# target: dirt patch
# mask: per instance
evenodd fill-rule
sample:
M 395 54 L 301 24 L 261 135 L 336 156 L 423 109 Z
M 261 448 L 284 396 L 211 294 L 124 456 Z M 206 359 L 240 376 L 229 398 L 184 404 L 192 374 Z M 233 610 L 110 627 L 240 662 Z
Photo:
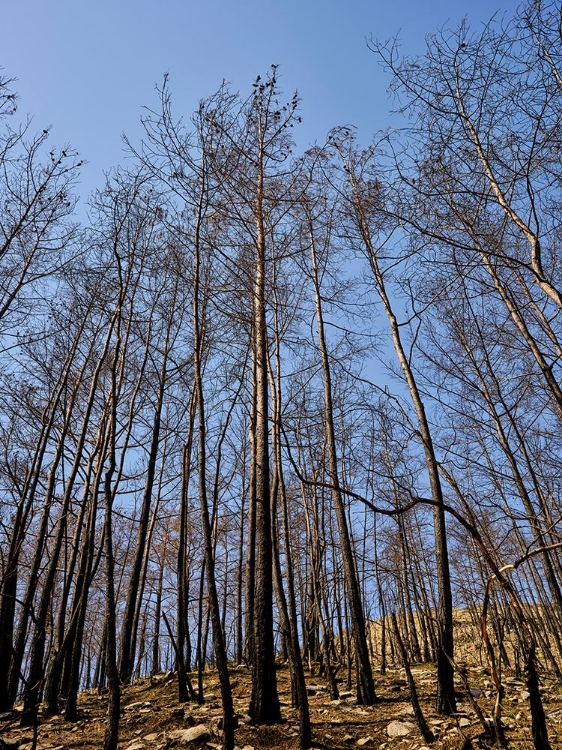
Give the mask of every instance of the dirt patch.
M 347 748 L 399 748 L 421 750 L 425 745 L 415 723 L 402 669 L 391 669 L 384 675 L 376 675 L 377 705 L 360 707 L 352 696 L 332 702 L 325 682 L 317 676 L 309 677 L 308 688 L 314 744 L 326 750 L 343 750 Z M 220 746 L 220 727 L 221 709 L 216 675 L 209 671 L 205 675 L 205 703 L 200 706 L 194 703 L 179 704 L 177 700 L 177 682 L 174 675 L 161 675 L 153 679 L 143 679 L 123 689 L 119 747 L 125 750 L 164 750 L 178 745 L 218 750 Z M 247 713 L 251 687 L 250 670 L 238 668 L 232 670 L 233 693 L 239 725 L 236 731 L 236 743 L 239 748 L 259 750 L 299 750 L 298 717 L 290 702 L 289 672 L 285 665 L 278 668 L 279 690 L 284 724 L 272 727 L 252 727 Z M 79 697 L 80 717 L 76 723 L 66 722 L 62 716 L 41 717 L 36 729 L 36 750 L 97 750 L 103 746 L 107 708 L 107 695 L 86 691 Z M 437 740 L 432 746 L 438 750 L 461 748 L 468 737 L 475 747 L 488 747 L 470 698 L 458 683 L 458 713 L 450 718 L 435 714 L 435 671 L 432 665 L 419 665 L 413 668 L 424 714 Z M 503 705 L 507 739 L 513 750 L 532 749 L 530 715 L 523 682 L 512 675 L 504 675 L 506 693 Z M 542 686 L 552 747 L 562 747 L 562 686 L 546 679 Z M 0 717 L 0 738 L 20 750 L 33 750 L 34 730 L 18 728 L 19 707 L 14 711 Z M 468 676 L 472 694 L 486 717 L 490 715 L 495 697 L 486 668 L 474 667 L 469 669 Z M 181 745 L 182 731 L 193 727 L 206 727 L 208 731 L 188 745 Z M 348 694 L 342 684 L 342 695 Z

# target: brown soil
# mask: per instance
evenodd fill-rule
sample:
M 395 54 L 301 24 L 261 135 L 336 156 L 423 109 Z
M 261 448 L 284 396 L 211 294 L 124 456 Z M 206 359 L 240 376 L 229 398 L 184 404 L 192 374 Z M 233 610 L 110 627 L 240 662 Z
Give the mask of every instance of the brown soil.
M 308 688 L 315 746 L 327 750 L 342 750 L 346 748 L 395 748 L 417 750 L 426 746 L 415 722 L 402 669 L 391 669 L 384 675 L 376 674 L 377 705 L 370 707 L 359 706 L 341 684 L 342 700 L 331 702 L 324 680 L 315 676 L 308 677 Z M 133 750 L 161 750 L 179 745 L 172 733 L 176 730 L 203 724 L 209 729 L 209 739 L 188 746 L 216 750 L 220 747 L 219 723 L 221 712 L 216 674 L 208 671 L 205 675 L 205 702 L 203 706 L 177 703 L 177 679 L 171 674 L 141 680 L 123 690 L 119 748 Z M 250 673 L 247 669 L 233 668 L 231 677 L 239 726 L 236 731 L 236 746 L 248 750 L 295 750 L 299 749 L 297 716 L 290 704 L 289 675 L 287 667 L 281 665 L 278 670 L 279 689 L 285 723 L 274 727 L 255 727 L 250 724 L 247 713 L 250 690 Z M 470 738 L 473 747 L 489 747 L 471 701 L 462 685 L 458 684 L 458 714 L 448 718 L 435 715 L 435 673 L 432 665 L 417 665 L 413 670 L 424 715 L 436 736 L 434 748 L 458 749 L 471 747 L 465 741 Z M 62 716 L 42 717 L 37 728 L 36 750 L 92 750 L 103 747 L 108 696 L 94 692 L 84 692 L 80 698 L 80 720 L 75 723 L 66 722 Z M 522 681 L 505 673 L 504 680 L 506 690 L 503 706 L 503 717 L 509 747 L 513 750 L 532 748 L 529 706 Z M 543 680 L 543 696 L 552 748 L 562 747 L 562 686 L 549 680 Z M 490 716 L 495 697 L 487 669 L 474 666 L 467 671 L 470 688 L 485 716 Z M 33 750 L 34 730 L 19 728 L 17 710 L 0 717 L 0 739 L 24 750 Z M 390 738 L 387 729 L 392 721 L 411 731 L 406 736 Z

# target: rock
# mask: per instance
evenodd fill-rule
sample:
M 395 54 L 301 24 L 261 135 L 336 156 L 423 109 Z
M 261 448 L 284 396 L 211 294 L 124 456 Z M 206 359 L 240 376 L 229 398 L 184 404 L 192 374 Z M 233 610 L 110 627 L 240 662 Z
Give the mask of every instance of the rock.
M 143 739 L 146 742 L 156 742 L 160 736 L 159 733 L 155 732 L 154 733 L 150 733 L 144 736 Z
M 126 750 L 144 750 L 145 746 L 142 742 L 138 742 L 136 741 L 131 744 L 126 746 Z
M 362 747 L 373 741 L 373 738 L 369 736 L 369 737 L 362 738 L 358 739 L 356 744 L 360 747 Z
M 162 682 L 164 683 L 173 680 L 175 673 L 172 671 L 168 671 L 168 672 L 157 675 L 151 678 L 153 683 L 158 683 Z
M 341 692 L 340 695 L 340 699 L 343 700 L 349 699 L 354 697 L 354 693 L 351 691 L 347 691 L 345 692 Z
M 123 707 L 125 711 L 133 711 L 143 709 L 148 709 L 152 707 L 152 703 L 148 701 L 138 701 L 127 705 Z
M 186 729 L 181 729 L 170 732 L 168 736 L 172 746 L 181 746 L 188 745 L 192 743 L 207 741 L 210 737 L 209 731 L 207 726 L 202 724 Z
M 343 737 L 343 742 L 346 743 L 352 743 L 355 741 L 355 737 L 352 735 L 348 734 Z
M 461 718 L 459 721 L 459 725 L 461 728 L 465 728 L 471 725 L 471 721 L 467 718 Z
M 0 748 L 7 750 L 17 750 L 19 747 L 19 740 L 9 737 L 5 736 L 0 738 Z
M 483 691 L 478 688 L 470 688 L 470 694 L 474 697 L 480 697 L 483 695 Z
M 409 722 L 403 722 L 394 720 L 388 725 L 386 730 L 389 737 L 393 738 L 396 737 L 402 737 L 407 735 L 411 733 L 415 728 L 413 723 Z
M 524 690 L 523 689 L 520 693 L 519 698 L 520 701 L 526 701 L 530 698 L 530 694 L 528 691 Z
M 211 718 L 209 728 L 210 733 L 214 735 L 218 735 L 223 728 L 223 716 L 218 716 Z

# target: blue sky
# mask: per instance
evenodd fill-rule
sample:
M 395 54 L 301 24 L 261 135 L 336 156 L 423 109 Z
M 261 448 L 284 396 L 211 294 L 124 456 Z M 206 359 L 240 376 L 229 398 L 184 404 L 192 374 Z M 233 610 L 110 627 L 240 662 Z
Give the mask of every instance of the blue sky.
M 361 140 L 367 142 L 373 132 L 397 122 L 388 115 L 392 105 L 387 95 L 388 78 L 365 43 L 371 35 L 382 40 L 399 35 L 404 53 L 422 53 L 425 35 L 448 23 L 455 26 L 465 15 L 476 28 L 496 11 L 512 13 L 519 4 L 513 0 L 431 0 L 422 4 L 406 0 L 277 0 L 198 0 L 121 0 L 89 2 L 78 0 L 3 0 L 0 63 L 6 76 L 18 78 L 14 86 L 20 97 L 20 114 L 32 114 L 36 130 L 51 124 L 53 142 L 59 145 L 70 143 L 88 163 L 83 172 L 81 191 L 83 196 L 103 183 L 102 173 L 123 160 L 122 132 L 126 132 L 132 140 L 140 138 L 139 120 L 143 105 L 156 105 L 155 85 L 169 72 L 175 111 L 189 117 L 200 99 L 214 92 L 225 78 L 238 90 L 248 92 L 256 75 L 265 73 L 272 62 L 280 64 L 280 83 L 288 99 L 296 88 L 302 99 L 303 126 L 295 135 L 302 146 L 324 139 L 327 130 L 338 124 L 358 125 Z

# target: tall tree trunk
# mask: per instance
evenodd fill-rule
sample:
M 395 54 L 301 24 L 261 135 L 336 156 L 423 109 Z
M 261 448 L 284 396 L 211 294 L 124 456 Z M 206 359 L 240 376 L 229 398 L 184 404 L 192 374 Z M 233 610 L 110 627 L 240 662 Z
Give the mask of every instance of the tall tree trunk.
M 310 231 L 310 241 L 317 322 L 318 339 L 322 365 L 324 389 L 324 411 L 326 438 L 326 448 L 328 455 L 328 473 L 331 486 L 331 495 L 337 521 L 351 621 L 351 630 L 356 654 L 357 672 L 357 699 L 359 704 L 372 705 L 376 700 L 374 683 L 367 641 L 364 611 L 355 561 L 342 494 L 340 488 L 334 418 L 330 362 L 326 339 L 319 275 L 319 269 L 312 225 Z
M 433 517 L 438 591 L 438 602 L 436 615 L 438 636 L 437 673 L 437 711 L 441 714 L 452 714 L 456 709 L 453 666 L 454 647 L 452 593 L 443 492 L 433 439 L 422 396 L 417 383 L 412 364 L 402 341 L 400 327 L 389 296 L 373 239 L 359 179 L 355 173 L 354 157 L 348 158 L 338 146 L 351 191 L 350 205 L 372 272 L 376 289 L 384 308 L 389 324 L 395 351 L 416 413 L 419 433 L 424 453 L 433 504 Z
M 194 368 L 198 423 L 198 464 L 199 494 L 203 532 L 205 564 L 207 575 L 209 607 L 212 624 L 214 648 L 221 693 L 223 719 L 222 750 L 234 750 L 234 739 L 235 719 L 224 632 L 221 624 L 220 607 L 216 585 L 214 543 L 208 503 L 206 445 L 206 418 L 203 382 L 203 352 L 205 329 L 205 321 L 201 315 L 201 268 L 202 264 L 200 234 L 206 197 L 206 175 L 204 163 L 204 155 L 201 188 L 194 241 L 193 331 L 194 335 Z
M 252 313 L 252 347 L 254 367 L 255 415 L 255 522 L 256 544 L 255 581 L 253 596 L 253 627 L 252 690 L 249 711 L 252 720 L 257 724 L 275 724 L 281 721 L 280 707 L 277 688 L 273 634 L 273 555 L 271 512 L 269 436 L 268 359 L 268 344 L 265 293 L 266 277 L 266 245 L 263 206 L 264 195 L 263 174 L 264 144 L 260 143 L 255 215 L 257 236 Z

